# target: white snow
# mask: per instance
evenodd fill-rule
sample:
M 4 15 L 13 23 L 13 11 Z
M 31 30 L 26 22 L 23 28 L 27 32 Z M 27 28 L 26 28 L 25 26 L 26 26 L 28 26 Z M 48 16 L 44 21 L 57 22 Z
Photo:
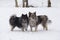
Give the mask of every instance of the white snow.
M 0 40 L 60 40 L 60 17 L 59 19 L 60 15 L 60 4 L 59 6 L 60 0 L 51 0 L 52 2 L 52 7 L 50 8 L 45 7 L 46 5 L 43 7 L 40 6 L 36 8 L 19 8 L 21 7 L 17 8 L 13 6 L 15 6 L 14 0 L 0 0 Z M 31 32 L 29 27 L 28 30 L 29 31 L 23 32 L 18 28 L 16 27 L 13 32 L 10 31 L 11 27 L 9 23 L 9 19 L 11 15 L 16 14 L 17 16 L 21 16 L 22 13 L 26 14 L 27 13 L 28 15 L 29 10 L 31 12 L 35 12 L 36 10 L 37 15 L 47 15 L 50 20 L 52 20 L 52 23 L 50 24 L 48 24 L 48 31 L 43 30 L 42 26 L 40 24 L 38 27 L 38 31 L 36 32 Z M 34 2 L 39 3 L 35 1 L 38 1 L 36 0 L 34 1 Z M 33 3 L 32 1 L 31 3 Z M 33 5 L 35 5 L 34 3 Z M 20 0 L 18 0 L 18 1 L 19 1 Z M 39 1 L 41 0 L 38 0 Z M 30 1 L 29 0 L 29 2 L 30 2 Z M 56 5 L 55 6 L 55 4 L 56 4 Z M 38 5 L 37 4 L 37 6 L 38 6 Z

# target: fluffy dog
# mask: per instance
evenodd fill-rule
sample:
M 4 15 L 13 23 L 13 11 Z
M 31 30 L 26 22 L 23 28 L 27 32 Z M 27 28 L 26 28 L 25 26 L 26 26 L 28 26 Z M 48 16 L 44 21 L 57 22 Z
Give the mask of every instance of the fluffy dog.
M 22 27 L 23 32 L 25 28 L 26 32 L 28 27 L 29 21 L 27 14 L 23 15 L 25 14 L 22 14 L 21 19 L 23 21 L 21 21 L 23 28 Z
M 32 27 L 35 27 L 35 31 L 37 31 L 37 27 L 38 19 L 36 15 L 36 12 L 33 13 L 29 12 L 29 24 L 32 32 Z
M 29 12 L 29 24 L 32 32 L 32 27 L 35 27 L 35 31 L 37 31 L 37 27 L 40 23 L 41 25 L 42 23 L 43 29 L 48 30 L 47 25 L 48 20 L 49 21 L 47 16 L 46 15 L 42 15 L 36 16 L 36 12 L 33 13 Z
M 18 28 L 22 28 L 22 31 L 24 31 L 24 28 L 27 32 L 28 23 L 28 19 L 27 14 L 25 15 L 21 14 L 23 15 L 20 17 L 15 16 L 17 15 L 12 15 L 9 20 L 10 25 L 12 26 L 11 31 L 13 31 L 13 30 L 17 25 Z
M 12 26 L 11 31 L 13 31 L 13 30 L 16 26 L 20 28 L 22 27 L 21 20 L 19 22 L 19 18 L 22 19 L 19 17 L 15 16 L 17 15 L 12 15 L 9 20 L 10 25 Z

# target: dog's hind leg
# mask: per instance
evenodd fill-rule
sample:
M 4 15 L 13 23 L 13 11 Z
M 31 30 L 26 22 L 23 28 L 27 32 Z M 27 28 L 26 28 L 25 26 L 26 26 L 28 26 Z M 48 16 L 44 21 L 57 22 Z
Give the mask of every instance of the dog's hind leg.
M 42 24 L 43 28 L 44 31 L 45 29 L 48 30 L 47 25 L 48 24 Z
M 48 30 L 47 25 L 45 25 L 46 30 Z
M 12 30 L 16 27 L 14 26 L 12 26 L 11 31 L 14 31 Z

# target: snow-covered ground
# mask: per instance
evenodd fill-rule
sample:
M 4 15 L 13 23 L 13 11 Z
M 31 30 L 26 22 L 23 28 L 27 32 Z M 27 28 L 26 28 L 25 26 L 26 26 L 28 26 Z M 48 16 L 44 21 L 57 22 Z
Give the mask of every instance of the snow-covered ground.
M 19 7 L 19 8 L 16 8 L 14 7 L 15 6 L 14 0 L 0 0 L 0 40 L 60 40 L 60 18 L 59 17 L 60 17 L 60 5 L 59 5 L 60 0 L 52 0 L 52 3 L 53 3 L 51 8 L 47 8 L 47 7 L 41 7 L 40 8 L 38 7 L 38 8 L 21 8 Z M 13 32 L 10 31 L 11 27 L 9 23 L 9 19 L 12 14 L 16 14 L 17 16 L 21 16 L 22 13 L 26 14 L 27 13 L 28 14 L 29 10 L 30 12 L 35 12 L 36 11 L 37 15 L 47 15 L 50 20 L 52 20 L 52 23 L 51 24 L 48 24 L 48 31 L 43 30 L 42 26 L 41 25 L 38 26 L 38 31 L 37 32 L 31 32 L 30 29 L 28 28 L 28 31 L 25 32 L 23 32 L 18 28 L 16 27 Z M 54 4 L 54 3 L 56 3 Z M 29 1 L 30 2 L 30 1 Z M 56 4 L 56 5 L 55 4 Z

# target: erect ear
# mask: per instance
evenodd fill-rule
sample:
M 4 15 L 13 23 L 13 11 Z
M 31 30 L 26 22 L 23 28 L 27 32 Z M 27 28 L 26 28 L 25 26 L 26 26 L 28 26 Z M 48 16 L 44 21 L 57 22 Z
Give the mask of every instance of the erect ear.
M 26 13 L 25 15 L 27 15 Z
M 24 15 L 27 16 L 27 14 Z
M 30 11 L 29 13 L 31 13 Z
M 29 18 L 31 16 L 31 12 L 29 12 Z
M 21 15 L 24 16 L 24 14 Z
M 33 13 L 36 15 L 36 12 Z
M 22 16 L 24 15 L 23 13 Z

